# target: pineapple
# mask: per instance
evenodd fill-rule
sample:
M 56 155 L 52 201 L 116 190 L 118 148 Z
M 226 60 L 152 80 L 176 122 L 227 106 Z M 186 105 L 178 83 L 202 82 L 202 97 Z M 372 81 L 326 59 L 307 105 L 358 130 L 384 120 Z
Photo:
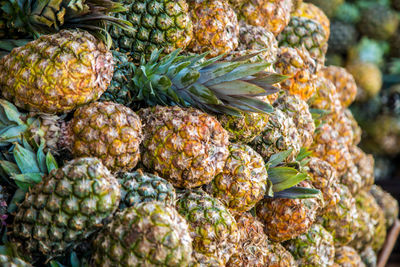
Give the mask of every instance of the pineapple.
M 346 109 L 345 108 L 344 113 L 349 121 L 352 129 L 353 137 L 352 145 L 355 146 L 359 144 L 361 140 L 362 134 L 362 130 L 358 123 L 354 117 L 350 109 Z
M 119 206 L 120 210 L 130 207 L 143 202 L 159 201 L 167 205 L 174 206 L 176 199 L 176 195 L 175 190 L 169 182 L 162 178 L 156 175 L 145 173 L 140 169 L 136 171 L 132 172 L 122 172 L 117 175 L 118 180 L 120 181 L 121 189 L 121 200 Z
M 323 11 L 321 9 L 314 5 L 310 3 L 302 3 L 297 10 L 293 13 L 292 12 L 292 16 L 303 17 L 310 19 L 315 20 L 322 26 L 325 32 L 326 40 L 328 40 L 330 36 L 330 21 Z
M 290 77 L 281 83 L 282 89 L 286 90 L 291 94 L 299 95 L 303 100 L 307 101 L 315 92 L 315 81 L 316 63 L 311 57 L 309 53 L 305 49 L 301 49 L 286 47 L 280 48 L 278 58 L 274 66 L 277 73 L 288 76 Z
M 330 18 L 334 16 L 338 7 L 345 1 L 343 0 L 328 0 L 330 1 L 324 0 L 307 0 L 307 2 L 309 2 L 317 6 Z
M 358 170 L 358 174 L 361 176 L 361 180 L 362 182 L 360 186 L 360 188 L 364 191 L 369 191 L 373 185 L 374 183 L 374 159 L 372 155 L 371 154 L 367 154 L 360 149 L 359 147 L 355 146 L 351 146 L 350 148 L 350 152 L 352 156 L 354 162 Z
M 276 36 L 286 27 L 290 19 L 290 15 L 292 7 L 292 0 L 252 0 L 248 1 L 244 0 L 228 0 L 232 4 L 239 16 L 239 19 L 244 21 L 248 24 L 256 26 L 261 26 L 273 33 Z
M 114 15 L 114 17 L 130 21 L 135 29 L 134 31 L 129 31 L 111 24 L 108 30 L 113 40 L 115 46 L 120 52 L 127 53 L 134 61 L 139 62 L 143 56 L 149 59 L 152 52 L 156 49 L 164 49 L 163 52 L 167 54 L 178 48 L 185 49 L 189 44 L 193 35 L 193 26 L 190 16 L 188 4 L 185 0 L 171 1 L 142 0 L 138 1 L 124 0 L 119 2 L 124 5 L 128 10 Z
M 153 201 L 139 204 L 116 214 L 111 222 L 98 234 L 93 243 L 94 252 L 93 255 L 93 266 L 125 266 L 129 267 L 142 266 L 187 266 L 191 262 L 192 246 L 192 240 L 190 236 L 189 225 L 181 215 L 172 207 L 167 206 L 160 202 Z
M 94 100 L 98 99 L 110 84 L 114 67 L 112 55 L 101 41 L 96 40 L 89 32 L 63 30 L 56 34 L 50 35 L 44 35 L 24 46 L 16 48 L 8 55 L 0 59 L 0 88 L 2 88 L 2 95 L 8 100 L 12 101 L 17 106 L 32 111 L 38 111 L 48 113 L 65 113 Z
M 321 206 L 319 200 L 315 198 L 300 199 L 284 198 L 265 198 L 256 204 L 256 211 L 257 217 L 266 225 L 264 230 L 268 237 L 273 241 L 280 242 L 295 238 L 300 235 L 307 232 L 316 219 L 317 213 Z M 308 188 L 312 188 L 311 183 L 304 181 L 298 185 Z
M 325 56 L 327 49 L 327 45 L 328 37 L 323 27 L 317 21 L 303 17 L 292 17 L 287 27 L 278 35 L 277 39 L 280 47 L 293 47 L 300 48 L 304 47 L 310 54 L 311 57 L 316 60 L 319 64 L 323 65 L 325 60 Z
M 329 118 L 334 119 L 339 116 L 342 111 L 342 107 L 340 101 L 338 93 L 337 93 L 335 85 L 329 80 L 325 78 L 320 75 L 318 75 L 315 81 L 316 88 L 316 92 L 308 102 L 311 108 L 323 110 L 330 112 L 328 113 Z
M 394 223 L 397 220 L 399 212 L 399 205 L 396 199 L 387 192 L 385 191 L 380 187 L 374 184 L 371 188 L 370 192 L 373 196 L 380 207 L 383 211 L 385 216 L 386 222 L 386 228 L 389 229 Z
M 380 92 L 382 85 L 382 74 L 378 66 L 372 63 L 366 62 L 352 62 L 345 67 L 351 75 L 352 74 L 358 86 L 357 95 L 357 100 L 361 101 L 365 101 L 374 97 Z
M 326 123 L 328 123 L 336 130 L 340 137 L 341 143 L 342 141 L 345 145 L 350 146 L 353 144 L 354 140 L 354 135 L 352 126 L 352 122 L 350 120 L 343 111 L 341 112 L 340 112 L 336 118 L 332 119 L 331 119 Z
M 189 3 L 190 15 L 193 22 L 193 38 L 189 45 L 189 50 L 195 53 L 209 52 L 210 57 L 216 56 L 233 51 L 237 48 L 239 35 L 239 24 L 236 14 L 227 1 L 215 0 L 188 0 Z
M 344 185 L 340 184 L 339 186 L 340 192 L 340 199 L 337 205 L 332 207 L 328 209 L 326 213 L 318 220 L 325 229 L 332 234 L 335 243 L 335 247 L 345 246 L 351 241 L 353 240 L 359 227 L 358 220 L 357 222 L 358 216 L 356 205 L 356 202 L 354 198 L 351 194 L 348 188 Z
M 75 157 L 93 156 L 101 159 L 104 165 L 112 171 L 129 171 L 135 167 L 140 157 L 139 150 L 139 146 L 142 140 L 142 125 L 139 117 L 130 109 L 122 105 L 109 102 L 96 102 L 80 108 L 75 111 L 73 118 L 69 123 L 67 131 L 71 137 L 70 146 L 72 153 Z
M 365 248 L 360 254 L 362 260 L 365 264 L 368 267 L 372 267 L 377 266 L 377 256 L 375 252 L 372 248 L 373 247 L 369 246 Z
M 193 252 L 192 255 L 192 261 L 190 265 L 188 266 L 193 267 L 224 267 L 223 261 L 219 259 L 214 256 L 207 255 L 207 256 L 203 254 L 197 252 Z
M 352 160 L 349 166 L 348 165 L 348 169 L 340 178 L 340 182 L 343 184 L 347 186 L 351 193 L 351 194 L 355 195 L 362 189 L 363 181 L 361 176 L 357 167 Z
M 193 240 L 193 250 L 198 253 L 203 254 L 208 257 L 215 257 L 225 265 L 231 256 L 236 252 L 240 237 L 240 233 L 236 222 L 234 218 L 220 201 L 210 196 L 201 190 L 189 190 L 178 193 L 178 200 L 176 204 L 178 212 L 188 221 L 190 234 Z
M 62 168 L 52 171 L 48 176 L 44 177 L 42 182 L 33 187 L 27 194 L 23 203 L 19 206 L 12 225 L 12 231 L 10 235 L 12 242 L 16 244 L 18 250 L 28 257 L 33 258 L 42 255 L 53 256 L 63 254 L 66 249 L 76 246 L 101 226 L 102 221 L 112 214 L 118 206 L 120 199 L 120 191 L 118 181 L 97 158 L 79 158 L 66 163 Z
M 382 247 L 386 238 L 386 223 L 384 213 L 377 203 L 374 198 L 370 193 L 361 191 L 356 197 L 356 202 L 359 215 L 364 213 L 364 217 L 360 216 L 359 219 L 361 227 L 357 234 L 355 239 L 350 243 L 354 248 L 361 252 L 366 246 L 371 245 L 374 251 L 378 252 Z
M 335 249 L 332 235 L 327 231 L 319 224 L 313 224 L 306 234 L 305 233 L 291 240 L 285 242 L 284 245 L 290 253 L 291 252 L 299 266 L 313 266 L 330 267 L 334 263 L 335 253 Z
M 277 153 L 291 149 L 292 150 L 287 160 L 291 162 L 300 151 L 301 146 L 301 142 L 299 134 L 297 131 L 296 126 L 291 117 L 287 116 L 285 113 L 278 109 L 275 109 L 274 113 L 270 117 L 269 121 L 263 132 L 252 141 L 250 145 L 254 150 L 262 156 L 265 162 L 269 160 L 271 156 Z
M 207 191 L 222 202 L 230 209 L 236 212 L 242 212 L 247 211 L 254 207 L 258 201 L 262 199 L 266 193 L 271 194 L 272 183 L 268 179 L 268 175 L 263 158 L 247 145 L 239 144 L 231 144 L 229 147 L 229 154 L 221 174 L 216 175 L 213 181 L 208 187 Z
M 263 231 L 264 225 L 249 213 L 244 213 L 237 217 L 237 223 L 240 233 L 240 238 L 238 250 L 234 255 L 232 255 L 226 266 L 229 267 L 241 266 L 246 267 L 255 267 L 270 266 L 279 267 L 296 266 L 293 256 L 280 244 L 269 241 Z
M 396 31 L 399 24 L 399 19 L 395 11 L 386 6 L 382 4 L 376 3 L 378 4 L 372 4 L 362 10 L 361 15 L 361 19 L 359 23 L 359 29 L 362 34 L 374 39 L 382 40 L 386 40 L 392 36 Z
M 286 113 L 289 117 L 293 118 L 293 121 L 295 124 L 301 140 L 301 147 L 308 147 L 312 144 L 313 140 L 313 135 L 315 130 L 315 126 L 314 121 L 310 112 L 309 107 L 306 102 L 302 100 L 299 96 L 295 95 L 291 95 L 283 92 L 277 100 L 274 105 L 274 107 L 279 109 Z
M 340 246 L 342 247 L 337 247 L 335 253 L 335 263 L 342 267 L 361 267 L 365 266 L 362 261 L 360 256 L 354 248 L 347 246 Z
M 214 117 L 193 108 L 167 107 L 156 106 L 156 107 L 143 109 L 138 112 L 145 126 L 143 130 L 144 134 L 142 161 L 143 165 L 150 169 L 158 172 L 161 176 L 166 178 L 176 187 L 181 187 L 188 188 L 197 187 L 208 183 L 218 174 L 222 172 L 226 161 L 229 155 L 228 142 L 228 134 Z
M 358 34 L 356 27 L 352 24 L 343 22 L 338 20 L 332 20 L 330 26 L 331 28 L 330 37 L 328 41 L 328 53 L 336 53 L 345 54 L 352 46 L 356 44 L 357 40 Z
M 355 100 L 357 93 L 357 85 L 354 79 L 350 73 L 345 69 L 341 67 L 335 66 L 327 66 L 329 67 L 324 67 L 318 72 L 321 76 L 331 81 L 335 85 L 337 94 L 338 94 L 342 106 L 346 108 Z
M 340 189 L 338 184 L 339 180 L 335 169 L 327 162 L 315 157 L 310 157 L 307 167 L 309 168 L 307 173 L 312 183 L 315 188 L 320 190 L 322 194 L 324 201 L 325 205 L 323 211 L 324 212 L 333 208 L 336 206 L 340 199 Z

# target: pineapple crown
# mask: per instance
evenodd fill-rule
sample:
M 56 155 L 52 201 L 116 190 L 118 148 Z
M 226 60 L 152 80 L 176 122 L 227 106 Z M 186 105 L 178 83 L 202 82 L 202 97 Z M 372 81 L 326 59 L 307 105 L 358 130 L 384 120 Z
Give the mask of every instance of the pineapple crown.
M 32 37 L 37 38 L 42 34 L 48 34 L 57 32 L 63 29 L 71 29 L 78 28 L 86 30 L 90 32 L 103 41 L 110 47 L 112 42 L 110 36 L 105 29 L 105 23 L 110 23 L 129 31 L 133 31 L 132 24 L 124 20 L 112 16 L 106 15 L 109 13 L 118 13 L 126 10 L 123 4 L 114 2 L 110 0 L 18 0 L 5 0 L 0 3 L 0 9 L 5 13 L 7 21 L 7 27 L 19 30 L 19 31 L 30 33 Z
M 210 113 L 225 114 L 236 116 L 242 116 L 242 112 L 269 113 L 273 111 L 273 107 L 269 104 L 256 97 L 272 94 L 280 90 L 271 85 L 286 80 L 286 76 L 268 73 L 264 70 L 270 65 L 266 62 L 249 63 L 244 61 L 258 53 L 238 58 L 233 61 L 219 61 L 222 56 L 206 59 L 208 53 L 197 55 L 180 55 L 180 50 L 176 50 L 161 59 L 162 50 L 155 50 L 148 61 L 143 57 L 139 66 L 137 66 L 132 76 L 133 86 L 131 93 L 133 102 L 144 102 L 148 105 L 162 105 L 187 107 L 191 106 Z

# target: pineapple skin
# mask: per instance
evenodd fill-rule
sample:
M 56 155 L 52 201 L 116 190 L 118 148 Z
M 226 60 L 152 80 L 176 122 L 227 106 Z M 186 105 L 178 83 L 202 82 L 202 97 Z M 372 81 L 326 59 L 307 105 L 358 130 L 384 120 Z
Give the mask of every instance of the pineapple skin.
M 276 72 L 283 75 L 290 76 L 286 80 L 281 83 L 282 89 L 287 91 L 291 94 L 299 95 L 302 99 L 306 101 L 312 97 L 315 92 L 316 88 L 315 81 L 315 74 L 317 69 L 317 65 L 315 61 L 310 56 L 309 52 L 304 49 L 300 49 L 288 47 L 281 47 L 278 54 L 278 58 L 274 65 Z
M 358 173 L 361 177 L 361 182 L 360 186 L 361 190 L 365 191 L 369 191 L 373 185 L 374 183 L 374 164 L 375 162 L 372 154 L 366 154 L 363 150 L 356 146 L 351 146 L 350 148 L 350 152 L 352 156 L 354 164 L 355 164 L 358 170 Z
M 256 211 L 257 217 L 266 225 L 264 230 L 270 240 L 280 242 L 295 238 L 300 235 L 308 231 L 312 224 L 315 222 L 318 210 L 322 207 L 320 201 L 315 198 L 303 199 L 265 198 L 256 204 Z M 312 188 L 311 183 L 304 181 L 298 184 L 304 187 Z
M 319 224 L 313 224 L 307 233 L 302 234 L 294 239 L 284 242 L 284 246 L 286 247 L 289 252 L 291 252 L 299 266 L 314 266 L 329 267 L 333 265 L 335 256 L 335 250 L 334 243 L 332 235 Z
M 327 41 L 328 41 L 330 34 L 330 21 L 323 11 L 319 8 L 311 3 L 307 3 L 303 2 L 304 3 L 301 3 L 298 9 L 293 13 L 292 12 L 292 16 L 302 17 L 314 20 L 321 24 L 325 32 L 326 40 Z
M 238 45 L 239 31 L 239 25 L 236 14 L 232 8 L 227 2 L 218 0 L 206 0 L 202 1 L 198 0 L 189 0 L 190 15 L 193 22 L 193 37 L 191 42 L 189 45 L 189 50 L 195 53 L 209 52 L 209 57 L 214 57 L 224 53 L 228 53 L 236 49 Z
M 200 186 L 209 183 L 217 174 L 221 173 L 229 153 L 228 148 L 229 141 L 227 132 L 215 118 L 207 114 L 193 108 L 165 107 L 157 106 L 150 108 L 142 109 L 138 111 L 144 125 L 144 140 L 142 143 L 142 161 L 143 165 L 152 170 L 158 172 L 160 176 L 164 177 L 176 187 L 182 188 L 191 188 Z
M 335 263 L 342 267 L 361 267 L 365 266 L 362 261 L 360 256 L 355 249 L 349 246 L 340 246 L 342 247 L 337 247 L 335 253 Z
M 318 73 L 318 75 L 315 80 L 315 94 L 310 98 L 308 102 L 311 108 L 320 109 L 329 111 L 328 117 L 334 120 L 337 118 L 342 111 L 342 107 L 339 96 L 337 93 L 335 85 L 329 80 L 324 77 Z
M 176 203 L 176 207 L 179 213 L 188 221 L 190 233 L 193 240 L 193 250 L 198 253 L 203 254 L 207 257 L 215 258 L 225 265 L 231 256 L 236 252 L 240 237 L 240 233 L 235 219 L 230 213 L 228 209 L 218 200 L 210 196 L 202 190 L 187 190 L 182 192 L 178 192 L 178 199 Z
M 10 54 L 3 57 L 0 61 L 0 86 L 2 90 L 3 97 L 12 102 L 19 107 L 31 111 L 50 113 L 66 113 L 80 106 L 92 101 L 97 100 L 110 84 L 114 68 L 113 56 L 107 49 L 104 44 L 87 32 L 62 30 L 58 33 L 50 35 L 45 35 L 21 47 L 15 48 Z
M 399 211 L 399 205 L 396 199 L 387 192 L 383 190 L 380 186 L 374 185 L 372 185 L 370 192 L 373 196 L 378 204 L 384 212 L 385 217 L 386 221 L 386 228 L 388 229 L 393 225 L 395 221 L 398 217 Z
M 120 2 L 129 10 L 114 14 L 114 16 L 131 22 L 136 31 L 128 32 L 116 26 L 110 26 L 108 30 L 116 47 L 123 53 L 128 53 L 131 58 L 136 62 L 140 62 L 142 56 L 148 59 L 154 49 L 164 49 L 163 52 L 167 54 L 176 49 L 185 49 L 189 44 L 193 35 L 193 27 L 189 12 L 189 6 L 185 0 L 170 1 L 144 0 L 136 1 L 124 0 Z
M 188 224 L 182 216 L 172 207 L 167 206 L 160 202 L 156 201 L 140 203 L 116 214 L 111 222 L 97 236 L 93 243 L 94 250 L 93 259 L 94 266 L 125 266 L 129 267 L 144 266 L 187 266 L 191 262 L 192 246 L 192 240 L 190 236 Z
M 138 115 L 130 109 L 120 104 L 116 104 L 111 102 L 95 102 L 76 110 L 73 118 L 68 125 L 72 140 L 70 146 L 72 153 L 75 157 L 93 156 L 101 159 L 104 165 L 112 171 L 129 171 L 135 167 L 140 157 L 139 146 L 143 138 L 141 121 Z
M 10 238 L 16 245 L 18 250 L 28 257 L 33 258 L 42 255 L 54 256 L 63 254 L 66 249 L 76 246 L 94 232 L 101 227 L 102 221 L 112 214 L 118 206 L 121 195 L 118 181 L 97 158 L 78 158 L 67 163 L 61 168 L 53 171 L 30 191 L 18 209 L 12 225 L 13 229 Z
M 382 74 L 378 66 L 372 63 L 364 62 L 350 62 L 346 67 L 347 71 L 352 74 L 358 86 L 357 94 L 356 98 L 360 101 L 365 101 L 372 98 L 377 95 L 380 91 L 383 83 L 382 79 Z
M 119 205 L 119 209 L 122 210 L 140 203 L 146 202 L 157 201 L 161 202 L 167 205 L 174 206 L 176 199 L 176 193 L 174 188 L 171 183 L 164 179 L 156 175 L 144 172 L 140 169 L 133 172 L 122 172 L 117 175 L 119 181 L 121 186 L 121 200 Z
M 263 158 L 250 147 L 242 144 L 231 144 L 229 147 L 230 154 L 227 159 L 222 173 L 218 174 L 214 179 L 207 187 L 208 192 L 223 203 L 230 209 L 236 212 L 242 212 L 247 211 L 254 207 L 264 196 L 269 186 L 268 191 L 271 191 L 271 184 L 268 179 L 268 175 Z

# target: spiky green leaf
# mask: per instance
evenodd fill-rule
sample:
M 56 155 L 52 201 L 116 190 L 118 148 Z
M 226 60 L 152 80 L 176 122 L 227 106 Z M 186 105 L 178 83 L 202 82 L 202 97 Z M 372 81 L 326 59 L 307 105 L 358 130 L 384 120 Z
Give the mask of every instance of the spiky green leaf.
M 321 198 L 321 193 L 319 190 L 310 188 L 300 187 L 294 187 L 278 192 L 274 193 L 274 198 L 281 198 L 298 199 L 317 198 Z

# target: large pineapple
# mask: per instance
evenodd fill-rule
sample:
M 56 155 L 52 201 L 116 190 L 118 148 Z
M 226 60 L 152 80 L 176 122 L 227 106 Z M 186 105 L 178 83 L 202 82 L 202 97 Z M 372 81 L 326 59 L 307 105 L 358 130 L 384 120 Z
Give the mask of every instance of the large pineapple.
M 198 253 L 217 258 L 217 259 L 226 264 L 230 257 L 236 252 L 240 236 L 236 221 L 223 204 L 218 200 L 210 196 L 201 190 L 195 190 L 191 191 L 187 190 L 178 194 L 178 200 L 176 204 L 178 212 L 188 221 L 189 225 L 190 234 L 193 240 L 193 250 Z
M 300 150 L 301 146 L 301 140 L 295 124 L 291 118 L 279 109 L 275 109 L 274 113 L 271 114 L 269 121 L 263 132 L 252 141 L 250 145 L 255 151 L 261 155 L 266 162 L 270 159 L 271 156 L 277 153 L 291 149 L 292 149 L 290 156 L 288 158 L 289 161 L 293 160 Z
M 299 199 L 285 198 L 265 198 L 256 204 L 256 212 L 257 216 L 265 225 L 265 232 L 272 241 L 280 242 L 294 238 L 308 231 L 312 224 L 315 222 L 318 211 L 321 207 L 320 201 L 316 198 Z M 312 188 L 311 183 L 304 181 L 298 185 L 309 188 Z
M 348 188 L 344 185 L 339 185 L 340 191 L 340 199 L 337 205 L 330 208 L 319 220 L 322 226 L 332 234 L 336 247 L 343 246 L 347 244 L 353 240 L 359 227 L 357 220 L 358 219 L 358 215 L 356 207 L 356 202 L 354 198 L 351 194 Z
M 327 45 L 328 37 L 323 27 L 317 21 L 303 17 L 292 17 L 287 27 L 281 32 L 277 38 L 280 46 L 287 47 L 305 48 L 309 52 L 311 57 L 316 60 L 319 64 L 323 65 L 325 58 L 325 54 L 327 50 Z
M 343 107 L 347 107 L 355 100 L 357 93 L 357 86 L 355 81 L 351 74 L 345 69 L 341 67 L 335 66 L 329 66 L 327 67 L 323 67 L 319 72 L 319 74 L 332 82 L 336 86 L 336 91 L 339 95 L 340 101 Z
M 239 144 L 232 144 L 228 147 L 230 153 L 225 163 L 225 165 L 221 173 L 217 175 L 208 187 L 209 192 L 223 203 L 230 209 L 236 212 L 242 212 L 247 211 L 254 207 L 258 201 L 262 199 L 266 193 L 271 195 L 271 183 L 268 179 L 268 175 L 263 158 L 247 145 Z
M 215 0 L 188 0 L 189 4 L 191 18 L 193 22 L 193 38 L 189 46 L 190 50 L 196 53 L 209 52 L 209 56 L 215 56 L 230 52 L 236 49 L 238 45 L 239 29 L 239 25 L 236 14 L 227 1 Z
M 315 92 L 315 81 L 316 63 L 311 57 L 309 53 L 304 49 L 300 49 L 288 47 L 284 47 L 279 49 L 278 58 L 274 65 L 276 72 L 290 77 L 281 83 L 282 89 L 286 90 L 291 94 L 299 95 L 303 100 L 307 101 Z
M 128 53 L 135 61 L 139 62 L 142 56 L 149 58 L 153 50 L 158 49 L 164 49 L 163 53 L 169 53 L 178 48 L 185 49 L 189 44 L 193 35 L 193 28 L 189 13 L 189 8 L 186 0 L 170 1 L 142 0 L 124 0 L 120 2 L 129 10 L 114 15 L 115 17 L 126 20 L 132 23 L 135 31 L 129 31 L 113 25 L 108 29 L 115 45 L 121 52 Z
M 169 182 L 162 178 L 158 176 L 153 174 L 145 173 L 140 169 L 133 172 L 123 172 L 118 174 L 117 177 L 119 180 L 121 187 L 121 201 L 119 205 L 119 209 L 122 210 L 128 207 L 144 202 L 158 201 L 168 205 L 174 206 L 176 199 L 176 195 L 175 190 Z
M 319 224 L 313 224 L 306 234 L 305 233 L 291 240 L 285 242 L 284 245 L 293 255 L 296 261 L 299 266 L 313 266 L 330 267 L 334 263 L 335 253 L 335 249 L 333 240 L 332 235 Z
M 248 24 L 256 26 L 261 26 L 272 32 L 275 36 L 279 34 L 287 25 L 289 23 L 292 6 L 292 0 L 252 0 L 248 1 L 244 0 L 228 0 L 233 6 L 236 10 L 239 16 L 239 19 L 244 21 Z
M 374 184 L 371 188 L 370 193 L 372 194 L 376 201 L 383 211 L 385 216 L 386 222 L 386 228 L 389 229 L 394 223 L 397 220 L 399 212 L 399 205 L 396 199 L 387 192 L 385 191 L 380 187 Z
M 3 96 L 19 107 L 32 111 L 37 111 L 49 113 L 65 113 L 94 100 L 98 99 L 110 84 L 114 67 L 112 55 L 103 43 L 87 32 L 83 31 L 73 31 L 63 30 L 56 34 L 50 35 L 44 35 L 22 47 L 15 48 L 11 53 L 0 60 L 0 86 Z
M 292 16 L 303 17 L 310 19 L 315 20 L 319 23 L 320 23 L 323 28 L 325 32 L 326 39 L 328 40 L 330 36 L 330 21 L 323 11 L 319 8 L 311 3 L 307 3 L 303 2 L 304 3 L 301 3 L 298 9 L 293 13 L 292 12 Z
M 140 157 L 139 150 L 139 146 L 142 140 L 142 125 L 139 116 L 130 109 L 122 105 L 109 102 L 96 102 L 80 108 L 75 111 L 73 118 L 69 123 L 68 128 L 68 133 L 71 137 L 70 146 L 73 155 L 77 157 L 90 156 L 96 157 L 102 160 L 106 167 L 113 171 L 129 171 L 135 167 Z
M 44 255 L 50 256 L 63 254 L 66 249 L 77 245 L 102 226 L 102 221 L 112 214 L 117 208 L 121 197 L 118 181 L 97 158 L 79 158 L 69 162 L 61 168 L 53 171 L 27 193 L 24 202 L 19 206 L 13 222 L 10 237 L 22 253 L 29 257 Z
M 342 267 L 363 267 L 364 265 L 362 261 L 360 256 L 354 248 L 347 246 L 340 246 L 342 247 L 337 247 L 335 253 L 335 263 Z
M 312 144 L 313 140 L 313 136 L 315 129 L 315 124 L 312 116 L 309 110 L 309 107 L 306 102 L 302 100 L 299 96 L 295 95 L 291 95 L 287 93 L 282 93 L 279 97 L 274 105 L 274 107 L 279 109 L 286 113 L 290 117 L 292 118 L 295 124 L 301 140 L 301 147 L 308 147 Z
M 214 117 L 193 108 L 167 107 L 156 106 L 156 107 L 143 109 L 138 112 L 144 124 L 144 136 L 142 158 L 142 162 L 146 167 L 155 171 L 170 181 L 174 186 L 189 188 L 200 186 L 208 183 L 218 174 L 222 172 L 226 160 L 229 154 L 228 145 L 228 134 Z
M 125 266 L 129 267 L 144 266 L 187 266 L 191 262 L 192 246 L 188 223 L 185 220 L 173 207 L 169 207 L 160 202 L 153 201 L 139 204 L 133 207 L 130 207 L 114 216 L 112 221 L 97 236 L 93 243 L 94 252 L 93 257 L 94 266 Z
M 244 267 L 279 267 L 296 266 L 294 258 L 281 244 L 269 241 L 263 230 L 264 227 L 262 223 L 249 213 L 244 213 L 237 217 L 237 223 L 240 233 L 240 239 L 237 253 L 232 255 L 226 266 L 231 267 L 241 266 Z

